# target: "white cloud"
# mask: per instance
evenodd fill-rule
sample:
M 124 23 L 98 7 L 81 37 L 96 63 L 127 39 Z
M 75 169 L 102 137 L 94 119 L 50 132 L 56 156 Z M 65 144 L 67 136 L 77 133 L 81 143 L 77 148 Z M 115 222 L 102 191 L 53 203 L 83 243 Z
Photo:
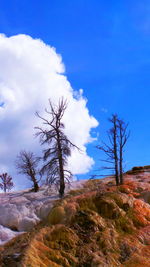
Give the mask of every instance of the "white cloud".
M 82 154 L 77 151 L 73 151 L 72 156 L 69 160 L 69 164 L 73 173 L 78 174 L 86 173 L 91 167 L 94 161 L 91 157 L 87 155 L 85 145 L 91 141 L 90 131 L 92 127 L 96 127 L 98 123 L 95 118 L 90 115 L 86 105 L 86 99 L 82 97 L 83 90 L 81 89 L 77 92 L 73 91 L 72 87 L 64 74 L 65 68 L 61 56 L 57 54 L 54 48 L 47 45 L 40 40 L 36 40 L 26 35 L 21 35 L 13 36 L 8 38 L 4 35 L 0 35 L 0 103 L 5 103 L 0 109 L 0 123 L 1 127 L 0 136 L 0 165 L 7 166 L 10 173 L 17 153 L 22 149 L 29 149 L 38 152 L 42 149 L 34 138 L 34 127 L 40 124 L 39 120 L 35 115 L 35 111 L 39 111 L 43 116 L 45 107 L 48 107 L 48 101 L 49 97 L 54 103 L 57 103 L 60 97 L 64 96 L 68 102 L 68 107 L 65 114 L 64 119 L 67 134 L 70 139 L 83 150 Z

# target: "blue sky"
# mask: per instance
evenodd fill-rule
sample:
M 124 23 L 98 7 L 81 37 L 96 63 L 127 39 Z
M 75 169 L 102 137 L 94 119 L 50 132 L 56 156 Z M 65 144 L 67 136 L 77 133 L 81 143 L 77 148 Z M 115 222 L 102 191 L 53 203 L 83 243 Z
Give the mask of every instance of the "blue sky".
M 112 113 L 116 113 L 128 123 L 131 131 L 131 135 L 126 148 L 126 154 L 125 159 L 127 163 L 127 170 L 133 166 L 150 164 L 150 107 L 149 103 L 150 99 L 150 2 L 145 0 L 141 1 L 90 0 L 54 0 L 37 1 L 29 0 L 17 0 L 11 1 L 1 1 L 0 8 L 0 32 L 10 36 L 22 33 L 27 34 L 35 38 L 40 38 L 46 43 L 55 47 L 57 52 L 61 54 L 66 67 L 66 74 L 73 88 L 77 90 L 83 87 L 84 95 L 88 100 L 88 106 L 90 113 L 96 117 L 100 124 L 96 131 L 99 132 L 99 140 L 106 140 L 106 131 L 110 126 L 107 119 Z M 88 145 L 88 152 L 96 161 L 95 170 L 102 165 L 98 159 L 102 158 L 102 154 L 94 147 L 98 142 Z

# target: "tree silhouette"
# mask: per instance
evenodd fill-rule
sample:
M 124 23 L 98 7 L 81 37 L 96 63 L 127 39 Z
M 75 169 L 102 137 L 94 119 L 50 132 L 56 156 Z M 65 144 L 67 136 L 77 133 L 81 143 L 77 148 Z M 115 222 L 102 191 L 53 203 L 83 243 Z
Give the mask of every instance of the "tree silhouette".
M 27 152 L 24 150 L 23 149 L 17 157 L 16 164 L 17 169 L 19 170 L 18 172 L 27 176 L 30 181 L 32 181 L 34 190 L 34 192 L 37 192 L 39 189 L 38 181 L 37 179 L 37 175 L 39 175 L 39 172 L 37 168 L 38 167 L 39 159 L 39 158 L 35 156 L 33 152 Z
M 6 173 L 2 173 L 0 176 L 0 180 L 1 180 L 0 184 L 0 188 L 6 193 L 6 191 L 10 191 L 14 185 L 13 180 L 12 182 L 12 177 L 10 176 Z
M 64 195 L 65 186 L 65 182 L 69 182 L 72 177 L 71 171 L 67 169 L 67 160 L 71 153 L 71 149 L 74 148 L 80 149 L 70 141 L 64 132 L 65 125 L 62 121 L 63 116 L 67 107 L 66 99 L 65 101 L 62 97 L 59 101 L 58 106 L 53 104 L 49 99 L 50 110 L 45 110 L 49 117 L 49 119 L 41 117 L 37 111 L 36 115 L 43 121 L 43 127 L 35 127 L 37 131 L 36 136 L 40 138 L 40 144 L 49 146 L 43 151 L 44 155 L 43 156 L 44 164 L 41 170 L 41 174 L 47 173 L 47 181 L 48 185 L 55 184 L 59 187 L 59 193 L 61 197 Z
M 117 114 L 113 114 L 109 120 L 109 121 L 112 125 L 112 126 L 107 133 L 108 139 L 108 144 L 107 144 L 103 142 L 101 146 L 98 145 L 97 148 L 103 151 L 107 157 L 105 160 L 101 160 L 112 165 L 105 167 L 102 168 L 106 169 L 110 169 L 114 170 L 115 174 L 116 185 L 123 184 L 123 161 L 124 147 L 129 137 L 130 133 L 127 129 L 128 125 L 124 121 L 119 118 Z
M 118 128 L 118 142 L 119 158 L 119 172 L 120 180 L 120 184 L 123 184 L 124 183 L 123 176 L 123 162 L 124 146 L 126 145 L 126 141 L 127 142 L 130 135 L 130 132 L 126 129 L 128 128 L 128 124 L 126 124 L 123 120 L 119 119 L 117 120 L 118 126 L 117 124 Z

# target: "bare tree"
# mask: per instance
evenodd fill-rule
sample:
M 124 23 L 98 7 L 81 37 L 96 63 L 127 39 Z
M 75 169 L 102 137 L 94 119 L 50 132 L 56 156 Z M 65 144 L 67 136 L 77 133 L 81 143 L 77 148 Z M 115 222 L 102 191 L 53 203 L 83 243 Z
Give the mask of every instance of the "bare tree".
M 108 132 L 107 132 L 109 143 L 110 144 L 107 144 L 103 142 L 102 146 L 99 146 L 98 144 L 97 148 L 103 151 L 107 157 L 106 160 L 102 160 L 105 162 L 111 164 L 110 167 L 104 167 L 104 169 L 110 169 L 114 170 L 115 175 L 116 185 L 123 184 L 123 159 L 124 147 L 129 137 L 129 133 L 127 130 L 128 124 L 125 124 L 125 122 L 123 120 L 119 119 L 117 114 L 113 114 L 109 121 L 112 125 L 112 126 Z
M 113 114 L 111 118 L 108 120 L 112 123 L 112 127 L 111 128 L 107 133 L 109 141 L 109 145 L 107 145 L 104 141 L 102 146 L 97 146 L 97 148 L 101 150 L 105 153 L 107 157 L 106 160 L 102 160 L 105 162 L 111 164 L 111 166 L 109 167 L 104 167 L 104 169 L 110 169 L 114 170 L 115 174 L 116 185 L 119 185 L 119 179 L 118 162 L 118 153 L 117 134 L 118 127 L 117 126 L 117 122 L 118 118 L 116 114 Z
M 14 185 L 13 180 L 12 182 L 12 177 L 7 174 L 8 173 L 4 173 L 0 175 L 0 180 L 1 180 L 0 184 L 0 188 L 6 193 L 6 191 L 10 191 Z
M 47 180 L 48 184 L 57 184 L 59 187 L 59 193 L 61 197 L 64 195 L 65 186 L 65 182 L 69 182 L 72 177 L 72 173 L 67 168 L 67 160 L 71 153 L 71 148 L 79 148 L 71 142 L 65 134 L 64 131 L 65 126 L 62 120 L 65 111 L 67 107 L 66 99 L 65 101 L 62 97 L 59 101 L 58 106 L 54 105 L 49 99 L 50 111 L 46 110 L 46 116 L 48 113 L 49 119 L 44 118 L 40 116 L 37 111 L 36 114 L 43 122 L 44 127 L 34 127 L 37 131 L 36 136 L 40 138 L 41 145 L 45 145 L 49 146 L 43 151 L 44 154 L 43 159 L 45 163 L 41 170 L 41 174 L 47 173 Z
M 130 135 L 130 132 L 127 130 L 128 124 L 126 124 L 123 120 L 119 119 L 117 120 L 118 126 L 118 138 L 119 154 L 119 172 L 120 180 L 120 184 L 123 184 L 124 180 L 123 182 L 123 159 L 124 147 Z
M 39 188 L 37 177 L 39 174 L 38 168 L 39 158 L 35 156 L 33 152 L 27 152 L 24 150 L 23 149 L 17 157 L 16 164 L 17 169 L 19 170 L 18 173 L 23 174 L 27 176 L 29 180 L 31 180 L 33 184 L 34 192 L 36 192 L 40 189 Z

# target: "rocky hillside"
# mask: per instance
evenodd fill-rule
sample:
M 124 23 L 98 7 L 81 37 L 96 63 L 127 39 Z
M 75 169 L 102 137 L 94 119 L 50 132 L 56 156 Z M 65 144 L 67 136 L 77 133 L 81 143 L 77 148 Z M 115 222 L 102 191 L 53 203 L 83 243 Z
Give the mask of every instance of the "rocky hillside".
M 97 266 L 108 267 L 118 266 L 133 267 L 150 266 L 150 179 L 150 173 L 141 171 L 133 174 L 126 174 L 124 178 L 126 183 L 122 186 L 116 187 L 113 178 L 106 178 L 102 180 L 90 180 L 83 184 L 82 188 L 70 191 L 62 200 L 56 200 L 53 207 L 49 212 L 45 219 L 28 232 L 19 235 L 0 247 L 1 255 L 0 266 L 47 267 L 70 267 L 83 267 L 99 267 Z

